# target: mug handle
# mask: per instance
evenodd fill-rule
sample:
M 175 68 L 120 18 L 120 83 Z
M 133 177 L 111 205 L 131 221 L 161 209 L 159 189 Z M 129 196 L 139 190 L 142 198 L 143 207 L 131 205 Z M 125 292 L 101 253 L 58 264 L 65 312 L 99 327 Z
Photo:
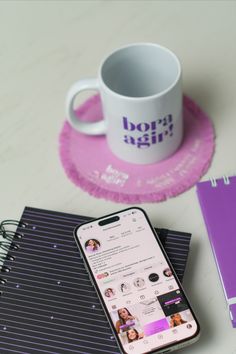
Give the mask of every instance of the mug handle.
M 74 101 L 78 93 L 87 90 L 95 90 L 99 91 L 99 85 L 97 79 L 83 79 L 73 84 L 69 90 L 66 99 L 66 115 L 69 122 L 74 129 L 82 133 L 90 135 L 100 135 L 106 133 L 106 125 L 104 120 L 96 122 L 85 122 L 80 120 L 75 113 L 74 108 Z

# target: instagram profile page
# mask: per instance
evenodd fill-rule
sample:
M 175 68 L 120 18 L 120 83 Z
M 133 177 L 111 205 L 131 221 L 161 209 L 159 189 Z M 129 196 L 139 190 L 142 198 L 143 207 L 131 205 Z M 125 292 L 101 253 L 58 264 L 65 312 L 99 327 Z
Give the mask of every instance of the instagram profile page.
M 163 347 L 168 344 L 177 342 L 192 336 L 197 332 L 197 326 L 183 294 L 178 285 L 154 235 L 142 211 L 138 209 L 129 209 L 120 213 L 117 221 L 101 226 L 98 221 L 86 224 L 79 229 L 78 238 L 95 279 L 97 286 L 112 320 L 115 330 L 126 353 L 140 354 Z

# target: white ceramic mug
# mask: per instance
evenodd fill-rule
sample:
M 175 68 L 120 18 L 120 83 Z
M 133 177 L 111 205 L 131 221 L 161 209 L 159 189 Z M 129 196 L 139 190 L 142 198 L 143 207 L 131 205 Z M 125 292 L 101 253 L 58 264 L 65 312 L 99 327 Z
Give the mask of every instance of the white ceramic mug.
M 109 147 L 114 154 L 121 159 L 132 163 L 145 164 L 154 163 L 166 158 L 173 154 L 181 143 L 183 132 L 182 105 L 181 65 L 175 54 L 168 49 L 159 45 L 150 43 L 142 43 L 128 45 L 117 50 L 104 59 L 100 67 L 97 79 L 84 79 L 75 83 L 68 92 L 66 102 L 66 115 L 73 128 L 82 133 L 93 135 L 106 134 Z M 82 121 L 74 114 L 74 101 L 77 94 L 85 90 L 96 90 L 100 93 L 104 120 L 91 123 Z

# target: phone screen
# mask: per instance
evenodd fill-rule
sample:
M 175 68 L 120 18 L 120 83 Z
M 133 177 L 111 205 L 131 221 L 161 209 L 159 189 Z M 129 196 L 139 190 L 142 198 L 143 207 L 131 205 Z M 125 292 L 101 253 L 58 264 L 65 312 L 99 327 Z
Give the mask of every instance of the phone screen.
M 83 225 L 76 230 L 76 239 L 92 279 L 117 338 L 123 353 L 138 354 L 148 353 L 169 346 L 177 344 L 196 335 L 198 331 L 198 326 L 195 317 L 177 280 L 172 268 L 169 264 L 143 210 L 136 208 L 131 208 L 109 216 L 114 220 L 110 223 L 103 223 L 104 219 L 95 220 Z

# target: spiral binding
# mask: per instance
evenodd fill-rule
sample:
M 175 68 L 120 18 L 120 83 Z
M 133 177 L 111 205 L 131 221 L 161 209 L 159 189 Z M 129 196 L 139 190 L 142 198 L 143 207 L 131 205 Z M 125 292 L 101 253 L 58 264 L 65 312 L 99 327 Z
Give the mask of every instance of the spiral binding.
M 230 177 L 226 175 L 223 175 L 222 178 L 223 178 L 223 182 L 225 185 L 229 185 L 231 183 L 230 181 Z M 211 184 L 213 188 L 217 187 L 217 180 L 219 180 L 214 177 L 211 177 L 210 180 Z
M 23 228 L 27 226 L 27 224 L 20 221 L 14 220 L 5 220 L 0 223 L 0 236 L 2 236 L 3 241 L 0 241 L 0 261 L 4 261 L 6 260 L 13 261 L 15 260 L 15 256 L 14 256 L 10 253 L 7 252 L 10 250 L 14 250 L 12 251 L 18 250 L 20 246 L 14 242 L 12 241 L 16 239 L 18 240 L 21 239 L 24 235 L 24 234 L 17 231 L 15 231 L 9 230 L 9 226 L 19 227 L 23 227 Z M 1 266 L 0 272 L 5 273 L 9 273 L 11 269 L 9 266 L 3 265 Z M 0 285 L 2 285 L 6 284 L 7 280 L 7 279 L 0 277 Z M 0 290 L 0 295 L 2 295 L 2 293 Z

